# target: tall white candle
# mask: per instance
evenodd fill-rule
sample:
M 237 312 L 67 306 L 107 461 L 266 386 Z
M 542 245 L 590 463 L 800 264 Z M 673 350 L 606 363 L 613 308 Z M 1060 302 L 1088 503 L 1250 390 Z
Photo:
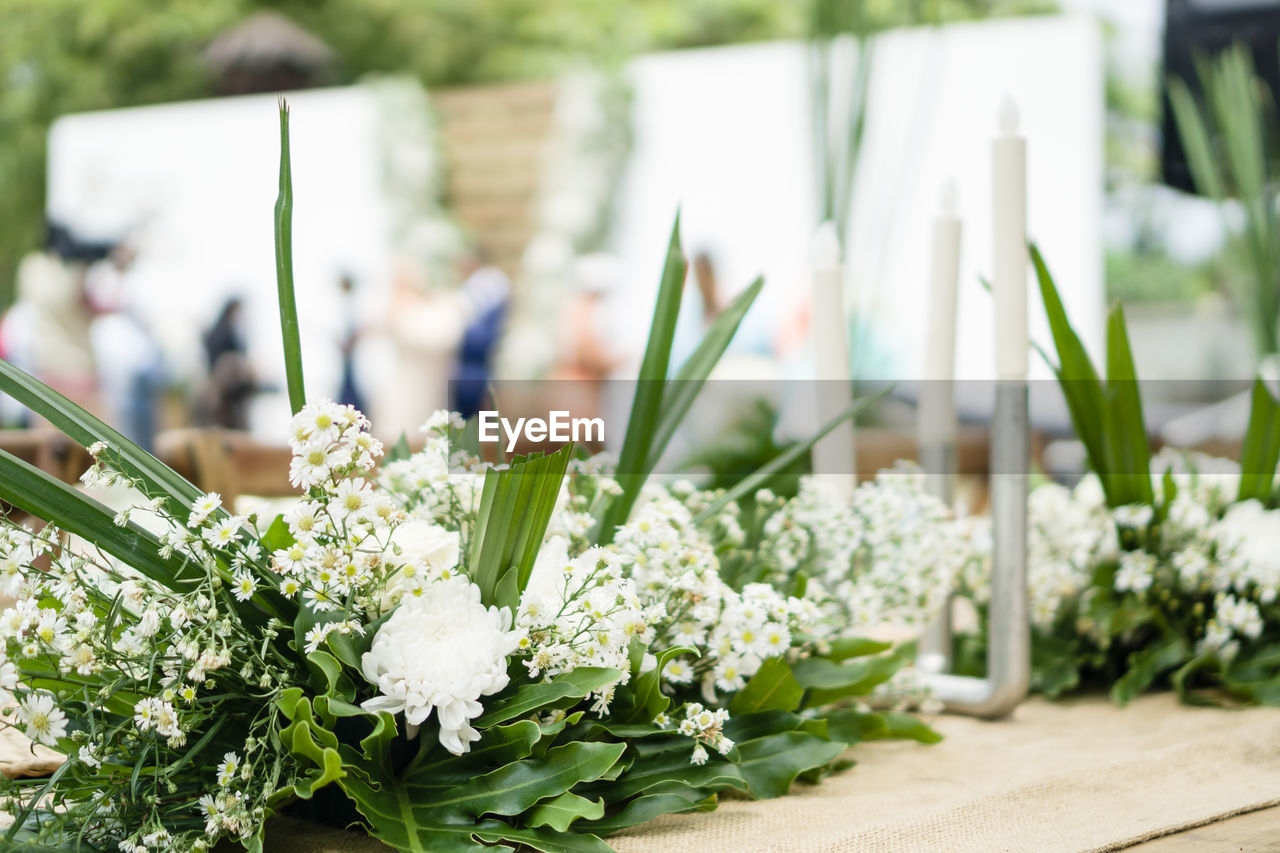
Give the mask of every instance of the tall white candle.
M 834 223 L 826 222 L 816 232 L 812 248 L 813 270 L 813 312 L 812 323 L 816 380 L 820 380 L 818 394 L 820 422 L 827 423 L 852 403 L 852 389 L 846 315 L 844 305 L 844 273 L 840 258 L 840 244 Z M 812 453 L 813 469 L 816 474 L 827 475 L 846 492 L 851 492 L 856 480 L 855 430 L 852 422 L 847 420 L 814 445 Z
M 1017 135 L 1018 113 L 1013 101 L 1006 99 L 1002 105 L 999 120 L 1000 134 L 993 144 L 993 291 L 995 308 L 996 364 L 997 378 L 1004 380 L 1025 379 L 1028 371 L 1029 345 L 1027 312 L 1026 185 L 1026 141 Z
M 954 184 L 949 183 L 943 191 L 940 214 L 934 219 L 932 231 L 929 298 L 924 367 L 919 410 L 919 435 L 921 443 L 940 443 L 954 440 L 956 429 L 956 416 L 951 382 L 954 378 L 955 347 L 961 222 L 956 213 L 957 202 Z

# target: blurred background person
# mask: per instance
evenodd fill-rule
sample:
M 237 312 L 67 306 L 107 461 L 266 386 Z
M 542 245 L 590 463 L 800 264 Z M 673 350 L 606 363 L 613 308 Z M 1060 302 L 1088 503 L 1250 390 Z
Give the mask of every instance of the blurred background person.
M 203 340 L 208 371 L 208 378 L 199 403 L 201 420 L 212 425 L 235 430 L 247 430 L 249 426 L 249 405 L 253 396 L 259 390 L 252 365 L 248 358 L 243 325 L 243 303 L 239 297 L 232 297 L 225 302 L 215 322 L 205 334 Z
M 107 259 L 90 268 L 87 279 L 87 289 L 95 312 L 90 327 L 90 340 L 98 370 L 98 378 L 105 415 L 125 436 L 145 449 L 151 450 L 157 427 L 157 399 L 165 383 L 163 354 L 140 313 L 136 295 L 131 292 L 128 274 L 135 258 L 135 250 L 124 242 L 113 248 Z
M 26 255 L 19 265 L 16 278 L 16 321 L 26 325 L 26 333 L 13 328 L 16 346 L 26 350 L 22 356 L 36 377 L 81 406 L 95 411 L 99 407 L 96 366 L 89 333 L 92 313 L 85 289 L 86 259 L 93 258 L 95 247 L 77 242 L 69 230 L 56 222 L 49 222 L 43 247 Z
M 339 340 L 339 346 L 341 362 L 341 376 L 337 402 L 353 406 L 363 412 L 368 412 L 365 395 L 359 386 L 356 368 L 356 355 L 362 334 L 359 318 L 359 302 L 356 279 L 350 271 L 344 271 L 339 278 L 339 287 L 342 303 L 342 328 Z
M 463 280 L 460 290 L 468 315 L 459 345 L 450 391 L 452 409 L 468 419 L 476 414 L 484 403 L 493 372 L 493 357 L 503 331 L 510 297 L 510 285 L 507 275 L 492 262 L 484 248 L 476 247 L 463 257 L 461 265 Z

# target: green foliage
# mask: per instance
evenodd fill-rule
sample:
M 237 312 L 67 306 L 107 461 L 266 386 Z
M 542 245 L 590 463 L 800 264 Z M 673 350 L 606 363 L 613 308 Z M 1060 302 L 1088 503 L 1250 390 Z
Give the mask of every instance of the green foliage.
M 1031 254 L 1058 357 L 1058 365 L 1051 365 L 1060 384 L 1077 435 L 1084 445 L 1090 465 L 1100 478 L 1110 506 L 1153 503 L 1150 478 L 1150 450 L 1143 418 L 1137 378 L 1121 305 L 1115 304 L 1108 315 L 1106 383 L 1101 380 L 1078 335 L 1071 326 L 1055 284 L 1037 248 L 1032 245 Z
M 482 602 L 515 610 L 530 576 L 556 502 L 572 450 L 571 444 L 554 453 L 544 456 L 516 457 L 508 467 L 486 471 L 475 532 L 471 540 L 471 579 L 481 590 Z
M 1277 467 L 1280 462 L 1280 401 L 1272 395 L 1261 378 L 1256 378 L 1253 386 L 1250 418 L 1242 444 L 1241 467 L 1241 478 L 1238 500 L 1257 499 L 1265 504 L 1272 502 L 1276 497 L 1274 485 L 1276 478 Z
M 1234 233 L 1252 274 L 1236 294 L 1243 314 L 1249 319 L 1259 354 L 1280 353 L 1280 223 L 1275 208 L 1275 186 L 1280 164 L 1277 160 L 1278 141 L 1274 129 L 1274 110 L 1262 81 L 1256 76 L 1248 49 L 1238 45 L 1199 65 L 1199 77 L 1206 97 L 1199 104 L 1184 81 L 1175 78 L 1169 81 L 1170 100 L 1193 180 L 1201 193 L 1220 203 L 1228 233 Z M 1223 202 L 1230 198 L 1237 201 L 1244 214 L 1244 229 L 1236 235 Z
M 296 415 L 306 404 L 299 329 L 294 288 L 292 253 L 292 215 L 293 197 L 290 158 L 288 105 L 281 99 L 279 111 L 280 138 L 279 193 L 275 207 L 274 230 L 278 301 L 289 398 L 292 411 Z

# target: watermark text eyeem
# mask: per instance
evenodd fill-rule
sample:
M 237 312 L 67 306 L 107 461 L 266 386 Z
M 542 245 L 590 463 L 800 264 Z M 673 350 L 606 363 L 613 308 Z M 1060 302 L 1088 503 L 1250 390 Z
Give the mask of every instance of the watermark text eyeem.
M 480 443 L 501 443 L 505 437 L 506 452 L 513 452 L 522 438 L 529 443 L 597 442 L 603 444 L 605 440 L 605 427 L 603 418 L 572 417 L 567 409 L 549 411 L 547 420 L 539 417 L 509 419 L 500 416 L 497 411 L 482 410 L 478 414 L 478 435 Z

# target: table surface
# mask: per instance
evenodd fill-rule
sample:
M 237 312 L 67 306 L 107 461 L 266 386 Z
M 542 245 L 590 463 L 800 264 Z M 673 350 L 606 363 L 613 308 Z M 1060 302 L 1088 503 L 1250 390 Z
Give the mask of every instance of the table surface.
M 1128 853 L 1225 853 L 1229 851 L 1242 851 L 1248 853 L 1267 853 L 1271 851 L 1280 851 L 1280 806 L 1246 814 L 1160 838 L 1128 848 Z

